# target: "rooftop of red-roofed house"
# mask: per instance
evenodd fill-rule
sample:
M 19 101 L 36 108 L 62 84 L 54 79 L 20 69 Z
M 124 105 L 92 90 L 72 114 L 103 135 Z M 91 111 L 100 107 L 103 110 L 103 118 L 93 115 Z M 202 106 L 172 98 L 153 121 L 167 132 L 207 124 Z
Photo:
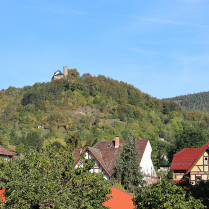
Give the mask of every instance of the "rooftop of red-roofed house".
M 0 189 L 0 201 L 3 201 L 5 204 L 6 200 L 4 195 L 5 189 L 2 189 L 1 191 Z
M 207 143 L 200 148 L 185 148 L 176 154 L 174 155 L 170 168 L 172 170 L 185 170 L 186 173 L 189 172 L 189 171 L 195 163 L 203 153 L 206 149 L 209 149 L 209 140 Z
M 100 163 L 104 169 L 108 171 L 108 174 L 112 175 L 113 173 L 113 167 L 114 169 L 116 159 L 118 155 L 121 151 L 122 150 L 122 146 L 126 144 L 128 142 L 124 140 L 125 141 L 120 141 L 119 148 L 115 147 L 115 141 L 102 141 L 98 142 L 92 147 L 88 147 L 84 149 L 76 149 L 74 150 L 75 162 L 77 162 L 79 158 L 80 154 L 80 153 L 85 152 L 86 149 L 88 149 Z M 141 160 L 146 147 L 148 142 L 148 140 L 136 140 L 136 144 L 139 155 L 139 164 Z
M 134 209 L 135 207 L 132 200 L 134 196 L 116 187 L 111 187 L 112 194 L 108 194 L 108 196 L 112 196 L 112 199 L 110 199 L 104 202 L 103 205 L 112 209 Z
M 0 145 L 0 156 L 7 156 L 12 157 L 13 155 L 13 154 Z

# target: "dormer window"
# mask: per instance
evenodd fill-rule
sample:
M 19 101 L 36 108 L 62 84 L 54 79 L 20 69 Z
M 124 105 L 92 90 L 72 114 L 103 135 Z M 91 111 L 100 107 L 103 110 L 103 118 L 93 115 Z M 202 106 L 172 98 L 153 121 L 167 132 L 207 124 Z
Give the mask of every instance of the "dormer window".
M 9 157 L 8 156 L 4 156 L 4 160 L 9 160 Z
M 204 157 L 204 165 L 208 165 L 208 157 Z

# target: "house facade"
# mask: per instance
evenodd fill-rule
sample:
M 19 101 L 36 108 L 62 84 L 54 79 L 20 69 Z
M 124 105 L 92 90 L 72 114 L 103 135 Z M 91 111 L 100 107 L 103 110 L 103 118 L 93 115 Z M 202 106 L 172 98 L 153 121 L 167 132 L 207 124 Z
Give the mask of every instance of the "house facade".
M 118 155 L 121 151 L 122 150 L 122 146 L 126 144 L 128 142 L 126 141 L 120 141 L 118 136 L 112 141 L 104 141 L 98 142 L 92 147 L 87 147 L 84 149 L 76 149 L 74 150 L 75 160 L 75 168 L 77 168 L 84 165 L 86 161 L 87 161 L 93 157 L 95 162 L 95 166 L 89 172 L 102 173 L 105 179 L 110 180 L 114 172 L 113 169 L 114 168 L 116 159 Z M 139 163 L 142 169 L 142 171 L 144 175 L 144 180 L 146 180 L 148 184 L 157 182 L 157 178 L 153 164 L 151 159 L 151 155 L 152 149 L 149 140 L 137 140 L 136 143 L 137 149 L 139 153 Z M 81 153 L 85 153 L 85 162 L 81 161 L 80 158 L 80 154 L 83 154 Z
M 208 180 L 209 178 L 209 164 L 208 160 L 209 156 L 209 140 L 203 147 L 199 148 L 186 148 L 174 155 L 171 165 L 170 169 L 173 170 L 173 180 L 176 181 L 186 180 L 187 181 L 193 185 L 197 184 L 201 181 Z

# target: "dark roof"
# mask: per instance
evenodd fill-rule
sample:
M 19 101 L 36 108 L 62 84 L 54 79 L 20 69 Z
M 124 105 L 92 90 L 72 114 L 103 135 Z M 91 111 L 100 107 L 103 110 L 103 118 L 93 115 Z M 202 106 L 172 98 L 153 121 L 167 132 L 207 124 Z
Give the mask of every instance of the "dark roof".
M 119 148 L 115 148 L 115 142 L 113 141 L 100 141 L 102 142 L 98 142 L 92 147 L 88 147 L 89 152 L 90 151 L 99 162 L 101 166 L 102 166 L 104 170 L 108 171 L 108 174 L 111 175 L 113 174 L 113 167 L 114 169 L 116 159 L 118 155 L 121 151 L 122 150 L 122 146 L 126 144 L 128 142 L 126 141 L 120 141 L 120 145 Z M 145 149 L 147 145 L 148 141 L 149 140 L 137 140 L 136 143 L 137 149 L 139 153 L 139 163 L 140 163 Z M 78 160 L 80 155 L 80 150 L 82 149 L 75 149 L 74 152 L 75 158 L 76 164 Z M 86 147 L 82 152 L 84 152 L 88 149 Z
M 65 74 L 59 73 L 57 74 L 56 74 L 53 76 L 63 75 Z
M 12 158 L 13 154 L 4 148 L 0 145 L 0 155 L 9 156 L 11 156 Z
M 176 154 L 174 155 L 170 168 L 172 170 L 186 170 L 186 173 L 188 173 L 193 166 L 202 155 L 205 151 L 205 150 L 209 148 L 209 140 L 203 147 L 199 148 L 185 148 Z
M 80 153 L 81 153 L 83 149 L 76 149 L 78 148 L 74 149 L 74 153 L 75 161 L 77 161 L 78 157 L 79 159 Z

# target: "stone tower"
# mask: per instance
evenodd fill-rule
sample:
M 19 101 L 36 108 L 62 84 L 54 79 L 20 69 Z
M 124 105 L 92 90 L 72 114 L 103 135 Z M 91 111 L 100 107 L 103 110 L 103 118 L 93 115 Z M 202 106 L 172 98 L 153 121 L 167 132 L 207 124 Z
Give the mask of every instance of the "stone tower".
M 68 67 L 65 65 L 63 68 L 64 76 L 67 77 L 68 75 Z

